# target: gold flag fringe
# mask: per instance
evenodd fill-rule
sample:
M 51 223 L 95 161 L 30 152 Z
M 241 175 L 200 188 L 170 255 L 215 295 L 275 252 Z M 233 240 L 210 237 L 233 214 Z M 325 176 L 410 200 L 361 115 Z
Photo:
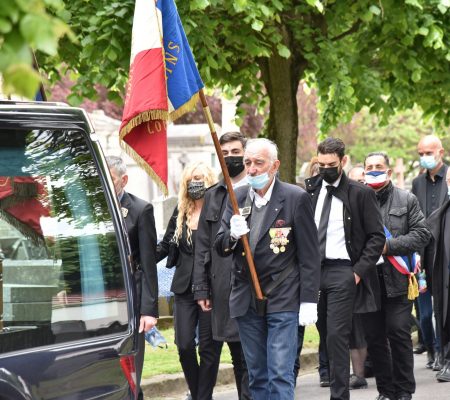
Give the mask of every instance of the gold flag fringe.
M 124 150 L 141 168 L 145 170 L 150 177 L 154 180 L 160 189 L 167 198 L 168 195 L 168 188 L 166 185 L 156 173 L 142 157 L 131 147 L 124 141 L 120 139 L 120 145 Z
M 141 113 L 131 119 L 120 131 L 120 139 L 123 139 L 131 130 L 145 122 L 152 120 L 166 120 L 170 117 L 168 111 L 164 110 L 150 110 Z
M 184 104 L 176 110 L 172 111 L 170 114 L 170 121 L 174 121 L 179 118 L 186 113 L 192 110 L 198 102 L 199 100 L 199 96 L 198 92 L 192 96 L 190 100 L 189 100 Z
M 168 196 L 168 188 L 166 185 L 150 166 L 139 156 L 140 155 L 124 141 L 126 135 L 131 132 L 131 130 L 145 122 L 149 122 L 151 120 L 161 120 L 168 121 L 166 120 L 174 121 L 193 109 L 199 100 L 199 93 L 197 92 L 184 104 L 176 110 L 172 111 L 169 115 L 169 112 L 165 110 L 151 110 L 143 112 L 133 118 L 121 129 L 119 134 L 120 144 L 124 150 L 141 168 L 145 170 L 150 177 L 155 181 L 165 196 Z

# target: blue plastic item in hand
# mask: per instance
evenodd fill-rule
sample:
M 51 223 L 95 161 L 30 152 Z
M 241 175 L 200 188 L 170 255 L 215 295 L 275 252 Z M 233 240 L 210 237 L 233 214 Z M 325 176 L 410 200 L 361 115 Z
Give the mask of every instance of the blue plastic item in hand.
M 167 342 L 166 340 L 155 326 L 152 329 L 145 333 L 145 339 L 152 347 L 167 348 Z
M 427 290 L 426 274 L 425 271 L 422 271 L 418 273 L 418 285 L 419 293 L 425 293 Z

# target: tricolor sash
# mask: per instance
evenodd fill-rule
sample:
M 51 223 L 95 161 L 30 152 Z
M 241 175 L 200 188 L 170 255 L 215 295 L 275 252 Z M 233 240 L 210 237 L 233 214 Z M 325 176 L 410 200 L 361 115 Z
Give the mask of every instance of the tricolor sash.
M 388 260 L 397 271 L 404 275 L 408 275 L 409 282 L 408 287 L 408 299 L 413 300 L 419 296 L 418 284 L 416 279 L 415 274 L 419 272 L 418 257 L 416 253 L 412 253 L 411 260 L 406 256 L 385 256 Z M 389 231 L 384 225 L 384 231 L 387 240 L 393 237 Z

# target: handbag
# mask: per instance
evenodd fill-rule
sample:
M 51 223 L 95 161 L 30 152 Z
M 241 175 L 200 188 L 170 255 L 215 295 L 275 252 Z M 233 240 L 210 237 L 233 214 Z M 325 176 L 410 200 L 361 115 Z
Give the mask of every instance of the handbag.
M 168 268 L 172 268 L 177 265 L 178 260 L 179 256 L 179 250 L 177 242 L 172 238 L 169 243 L 168 255 L 167 256 L 166 267 Z

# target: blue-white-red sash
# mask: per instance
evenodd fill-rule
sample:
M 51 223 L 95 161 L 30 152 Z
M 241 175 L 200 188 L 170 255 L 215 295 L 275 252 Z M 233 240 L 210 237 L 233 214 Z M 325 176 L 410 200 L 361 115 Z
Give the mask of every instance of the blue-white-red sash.
M 419 289 L 417 281 L 415 274 L 419 272 L 419 268 L 417 260 L 418 258 L 415 253 L 413 253 L 410 261 L 407 256 L 387 256 L 387 258 L 394 268 L 402 274 L 408 276 L 408 299 L 413 300 L 419 296 Z M 386 227 L 384 226 L 385 235 L 387 239 L 392 238 L 392 235 Z
M 419 265 L 418 265 L 416 253 L 413 253 L 411 259 L 411 263 L 407 256 L 386 256 L 387 258 L 397 271 L 405 275 L 415 274 L 419 272 Z M 384 226 L 385 235 L 387 239 L 392 238 L 392 235 L 386 227 Z

